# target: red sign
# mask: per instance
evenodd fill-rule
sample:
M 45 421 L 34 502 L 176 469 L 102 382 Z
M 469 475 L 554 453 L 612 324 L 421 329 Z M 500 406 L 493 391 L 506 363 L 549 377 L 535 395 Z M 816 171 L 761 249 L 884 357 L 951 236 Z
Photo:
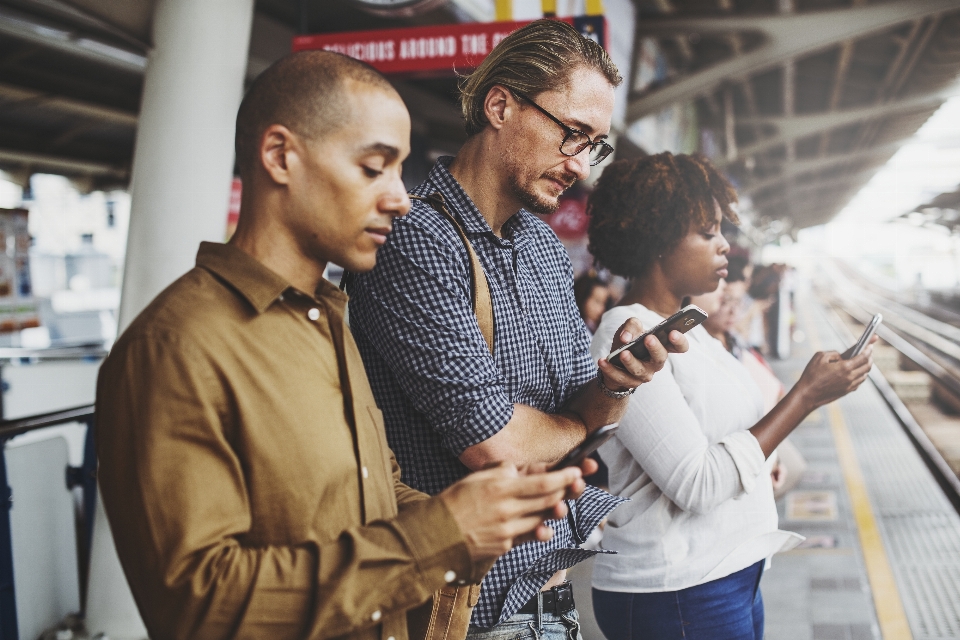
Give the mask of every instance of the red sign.
M 589 226 L 589 218 L 586 213 L 587 193 L 584 189 L 576 188 L 561 196 L 558 209 L 553 213 L 543 217 L 560 239 L 575 240 L 585 237 Z
M 475 68 L 498 43 L 513 31 L 529 23 L 528 21 L 511 22 L 469 23 L 395 29 L 309 35 L 293 37 L 293 51 L 310 50 L 326 50 L 341 53 L 368 63 L 383 73 L 405 73 L 429 71 L 442 71 L 451 72 Z M 603 15 L 560 19 L 574 26 L 584 35 L 606 46 L 606 27 Z
M 226 238 L 229 239 L 235 231 L 238 223 L 241 205 L 242 185 L 240 178 L 235 177 L 232 179 L 229 199 L 227 217 L 227 229 Z

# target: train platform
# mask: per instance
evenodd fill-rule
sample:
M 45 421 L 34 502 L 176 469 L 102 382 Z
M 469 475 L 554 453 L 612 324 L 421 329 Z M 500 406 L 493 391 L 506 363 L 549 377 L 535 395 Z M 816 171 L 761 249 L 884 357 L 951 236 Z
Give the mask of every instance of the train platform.
M 911 441 L 897 417 L 874 382 L 868 381 L 856 392 L 811 414 L 790 438 L 808 462 L 799 484 L 778 502 L 781 528 L 802 534 L 808 539 L 797 549 L 775 556 L 761 583 L 766 612 L 766 640 L 942 640 L 960 638 L 960 517 Z M 803 340 L 794 343 L 791 358 L 771 363 L 777 374 L 788 387 L 796 381 L 814 351 L 846 348 L 849 338 L 827 308 L 810 292 L 797 298 L 797 333 Z M 604 640 L 591 615 L 589 562 L 572 571 L 585 640 Z

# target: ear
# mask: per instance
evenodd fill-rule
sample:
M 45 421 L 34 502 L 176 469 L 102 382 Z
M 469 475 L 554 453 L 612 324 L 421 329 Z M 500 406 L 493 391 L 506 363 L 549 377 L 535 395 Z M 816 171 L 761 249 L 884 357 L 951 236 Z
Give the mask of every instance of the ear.
M 501 85 L 494 85 L 488 92 L 484 102 L 484 114 L 489 124 L 495 129 L 501 129 L 509 115 L 509 111 L 517 107 L 517 101 L 509 90 Z
M 282 125 L 275 124 L 268 127 L 263 134 L 260 141 L 259 155 L 260 163 L 267 175 L 277 184 L 288 184 L 290 180 L 290 162 L 295 159 L 302 144 L 292 131 Z

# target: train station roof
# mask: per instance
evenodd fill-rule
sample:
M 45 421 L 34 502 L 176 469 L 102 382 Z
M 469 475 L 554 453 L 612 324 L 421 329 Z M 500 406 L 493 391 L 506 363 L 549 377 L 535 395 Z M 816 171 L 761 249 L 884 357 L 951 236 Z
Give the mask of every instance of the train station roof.
M 955 90 L 960 63 L 960 0 L 636 0 L 636 52 L 644 38 L 657 41 L 670 69 L 664 80 L 644 86 L 632 83 L 626 125 L 679 103 L 694 103 L 700 128 L 719 132 L 720 150 L 718 159 L 753 205 L 753 216 L 761 225 L 777 219 L 796 229 L 825 222 L 833 217 Z M 153 0 L 3 0 L 0 4 L 0 167 L 16 180 L 38 170 L 66 174 L 91 188 L 125 184 L 128 179 L 154 6 Z M 306 31 L 335 31 L 443 23 L 470 19 L 463 0 L 426 0 L 434 8 L 411 17 L 376 17 L 349 3 L 294 0 L 257 0 L 248 71 L 251 78 L 288 49 L 293 34 Z M 449 130 L 460 128 L 444 83 L 401 83 L 401 93 Z

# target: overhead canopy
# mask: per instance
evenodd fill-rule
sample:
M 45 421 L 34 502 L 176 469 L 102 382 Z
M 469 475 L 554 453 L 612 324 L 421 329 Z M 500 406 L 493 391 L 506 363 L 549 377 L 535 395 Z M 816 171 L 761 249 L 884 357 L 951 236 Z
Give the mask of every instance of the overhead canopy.
M 755 221 L 803 228 L 831 219 L 941 104 L 960 72 L 960 0 L 637 0 L 637 37 L 656 40 L 671 69 L 664 81 L 640 89 L 635 83 L 629 101 L 627 125 L 674 104 L 695 103 L 700 128 L 719 142 L 719 160 L 754 206 Z M 127 183 L 143 77 L 149 47 L 153 0 L 5 0 L 0 8 L 0 167 L 19 180 L 38 170 L 86 178 L 90 188 Z M 458 0 L 413 17 L 392 19 L 370 15 L 341 0 L 257 0 L 248 71 L 251 78 L 289 49 L 293 34 L 435 24 L 469 19 Z M 455 148 L 464 135 L 449 79 L 396 82 L 432 148 Z M 622 137 L 617 146 L 621 151 L 631 145 Z M 624 77 L 637 78 L 636 66 Z
M 696 101 L 701 127 L 718 132 L 724 158 L 720 162 L 752 202 L 755 217 L 761 224 L 777 220 L 798 228 L 829 221 L 944 101 L 960 73 L 960 3 L 956 0 L 695 0 L 641 0 L 637 36 L 656 40 L 668 58 L 673 73 L 666 81 L 632 93 L 627 115 L 635 121 L 679 102 Z
M 0 168 L 15 180 L 25 182 L 32 172 L 51 172 L 78 178 L 88 188 L 123 186 L 128 182 L 144 72 L 149 51 L 154 0 L 5 0 L 0 7 Z M 335 31 L 450 22 L 467 18 L 446 6 L 402 20 L 373 16 L 341 1 L 257 0 L 247 75 L 253 77 L 290 49 L 291 39 L 296 32 L 314 30 Z M 441 129 L 463 129 L 450 98 L 402 84 L 398 87 L 406 100 L 430 113 Z

